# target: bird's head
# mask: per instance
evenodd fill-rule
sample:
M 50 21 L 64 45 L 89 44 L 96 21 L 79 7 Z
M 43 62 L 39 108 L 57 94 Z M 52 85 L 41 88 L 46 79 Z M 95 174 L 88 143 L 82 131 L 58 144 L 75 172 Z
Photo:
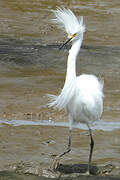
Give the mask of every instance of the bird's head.
M 83 38 L 83 34 L 85 31 L 85 27 L 83 23 L 83 17 L 79 17 L 78 19 L 70 9 L 60 8 L 56 9 L 58 10 L 53 10 L 54 13 L 56 17 L 54 20 L 57 24 L 59 24 L 62 29 L 64 28 L 68 35 L 68 39 L 60 48 L 60 49 L 70 41 L 73 42 L 78 40 L 82 38 Z

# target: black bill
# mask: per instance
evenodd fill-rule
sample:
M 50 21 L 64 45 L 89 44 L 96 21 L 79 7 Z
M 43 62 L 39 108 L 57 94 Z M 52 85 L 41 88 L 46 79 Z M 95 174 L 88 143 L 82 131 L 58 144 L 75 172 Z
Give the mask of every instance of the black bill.
M 72 37 L 70 38 L 62 44 L 59 48 L 60 51 L 65 45 L 71 41 Z

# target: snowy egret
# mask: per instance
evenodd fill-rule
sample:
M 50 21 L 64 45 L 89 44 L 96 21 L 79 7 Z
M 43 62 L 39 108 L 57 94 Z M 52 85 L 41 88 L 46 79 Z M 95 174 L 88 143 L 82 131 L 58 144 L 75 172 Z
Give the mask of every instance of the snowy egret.
M 49 95 L 51 102 L 50 100 L 49 106 L 51 107 L 55 107 L 60 109 L 64 109 L 67 111 L 69 118 L 69 137 L 68 146 L 65 152 L 62 153 L 57 156 L 54 161 L 53 166 L 55 170 L 55 166 L 56 168 L 61 157 L 71 151 L 71 145 L 72 127 L 73 123 L 85 123 L 87 126 L 89 130 L 90 140 L 90 151 L 88 165 L 88 172 L 90 175 L 90 168 L 93 149 L 94 145 L 94 141 L 92 135 L 91 124 L 95 121 L 99 120 L 102 114 L 103 108 L 103 87 L 104 83 L 101 81 L 99 81 L 97 77 L 93 75 L 83 74 L 79 76 L 76 76 L 76 59 L 81 47 L 83 39 L 83 35 L 85 31 L 85 27 L 83 23 L 83 17 L 77 18 L 74 14 L 70 9 L 61 8 L 57 8 L 59 9 L 53 11 L 56 17 L 54 20 L 57 23 L 63 28 L 64 28 L 68 35 L 68 39 L 60 48 L 60 49 L 68 43 L 69 41 L 72 42 L 72 46 L 69 52 L 67 63 L 67 67 L 66 78 L 64 86 L 59 96 L 51 95 Z

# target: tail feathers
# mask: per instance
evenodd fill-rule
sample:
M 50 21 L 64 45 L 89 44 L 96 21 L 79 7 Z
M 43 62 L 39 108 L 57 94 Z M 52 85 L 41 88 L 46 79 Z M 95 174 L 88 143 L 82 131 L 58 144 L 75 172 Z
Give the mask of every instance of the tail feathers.
M 104 84 L 104 79 L 102 79 L 100 80 L 101 86 L 102 91 L 103 90 Z
M 98 79 L 100 83 L 100 87 L 103 92 L 104 84 L 104 78 L 100 77 Z

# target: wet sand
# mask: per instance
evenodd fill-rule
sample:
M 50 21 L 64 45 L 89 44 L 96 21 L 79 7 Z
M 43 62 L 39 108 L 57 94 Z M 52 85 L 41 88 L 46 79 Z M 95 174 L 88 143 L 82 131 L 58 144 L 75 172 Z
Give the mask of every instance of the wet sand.
M 67 139 L 67 128 L 48 127 L 34 126 L 26 126 L 16 127 L 3 125 L 5 126 L 1 128 L 1 132 L 0 141 L 1 142 L 0 149 L 0 171 L 7 170 L 12 172 L 14 171 L 18 173 L 31 174 L 42 176 L 52 177 L 56 176 L 56 174 L 49 172 L 50 164 L 52 163 L 52 159 L 66 147 Z M 110 175 L 115 176 L 119 175 L 120 170 L 117 158 L 119 156 L 119 152 L 114 152 L 113 149 L 110 149 L 112 144 L 115 139 L 117 143 L 113 143 L 117 150 L 117 148 L 119 139 L 116 139 L 116 134 L 120 135 L 119 134 L 119 130 L 117 130 L 111 140 L 109 140 L 109 144 L 106 144 L 110 136 L 111 132 L 106 133 L 106 132 L 99 131 L 94 133 L 95 143 L 95 150 L 93 156 L 93 164 L 98 166 L 102 168 L 100 174 L 105 175 Z M 79 130 L 73 130 L 73 141 L 72 145 L 73 147 L 71 153 L 62 159 L 61 163 L 68 164 L 74 164 L 78 163 L 78 158 L 80 163 L 87 163 L 89 148 L 89 139 L 87 134 L 85 134 L 85 131 Z M 61 138 L 61 133 L 65 135 L 64 142 Z M 114 154 L 114 157 L 111 157 L 111 154 Z M 81 142 L 77 138 L 82 139 Z M 47 131 L 47 136 L 45 135 Z M 70 174 L 67 176 L 71 176 Z
M 104 91 L 105 95 L 104 100 L 104 111 L 102 119 L 108 122 L 119 122 L 120 112 L 120 70 L 119 23 L 119 17 L 118 5 L 119 1 L 115 1 L 115 5 L 111 1 L 105 2 L 101 1 L 90 4 L 88 1 L 79 3 L 75 2 L 70 3 L 62 1 L 58 3 L 54 3 L 50 1 L 31 1 L 31 3 L 26 2 L 22 3 L 14 1 L 10 2 L 1 2 L 0 11 L 0 22 L 1 26 L 0 31 L 0 113 L 0 119 L 5 120 L 30 120 L 34 121 L 45 120 L 54 120 L 55 122 L 68 121 L 67 116 L 65 112 L 59 112 L 53 109 L 47 107 L 48 100 L 45 94 L 58 94 L 63 85 L 65 76 L 67 53 L 69 46 L 60 52 L 58 50 L 60 43 L 64 41 L 66 37 L 65 33 L 58 29 L 50 20 L 53 16 L 50 10 L 56 8 L 56 5 L 63 5 L 72 9 L 78 15 L 83 15 L 87 29 L 83 46 L 79 55 L 77 65 L 77 70 L 78 74 L 85 73 L 92 73 L 105 80 L 105 84 Z M 15 126 L 2 123 L 0 129 L 0 168 L 1 172 L 0 176 L 4 177 L 5 173 L 8 179 L 11 175 L 15 178 L 28 179 L 22 174 L 33 174 L 38 176 L 55 177 L 57 173 L 51 174 L 48 170 L 53 159 L 56 155 L 64 150 L 66 146 L 68 138 L 68 128 L 62 127 L 36 126 L 29 125 Z M 100 174 L 106 177 L 111 176 L 120 176 L 120 152 L 119 129 L 107 132 L 102 130 L 94 130 L 95 147 L 92 162 L 99 167 L 104 167 Z M 70 164 L 83 163 L 87 164 L 88 160 L 89 146 L 89 139 L 87 130 L 73 129 L 72 150 L 70 154 L 64 157 L 60 162 L 64 164 Z M 37 179 L 38 177 L 28 176 L 32 179 Z M 16 174 L 9 174 L 7 171 L 14 172 Z M 69 173 L 67 176 L 70 177 Z
M 0 90 L 1 103 L 0 105 L 1 119 L 5 120 L 20 119 L 37 121 L 42 120 L 53 120 L 57 122 L 67 121 L 67 115 L 63 112 L 59 112 L 53 109 L 49 109 L 46 105 L 48 101 L 45 94 L 54 92 L 56 95 L 57 89 L 63 86 L 65 72 L 64 61 L 67 51 L 66 49 L 58 54 L 58 45 L 44 46 L 37 46 L 26 40 L 19 42 L 19 39 L 13 39 L 11 44 L 8 39 L 1 39 L 1 76 L 0 74 L 1 82 Z M 1 144 L 0 152 L 1 156 L 1 162 L 0 167 L 1 171 L 7 171 L 26 174 L 26 173 L 49 177 L 55 177 L 56 173 L 51 174 L 48 170 L 53 159 L 56 155 L 64 150 L 66 146 L 68 138 L 68 128 L 43 126 L 29 126 L 24 125 L 16 127 L 2 123 L 1 126 L 0 140 Z M 108 64 L 105 65 L 104 60 L 98 64 L 97 60 L 101 58 L 106 51 L 106 57 L 109 57 L 109 51 L 110 47 L 97 47 L 83 46 L 81 52 L 81 56 L 85 58 L 85 61 L 82 61 L 80 65 L 80 70 L 84 72 L 84 70 L 89 72 L 93 71 L 92 65 L 86 64 L 88 57 L 93 56 L 95 61 L 91 62 L 96 68 L 94 68 L 94 73 L 98 75 L 97 71 L 101 72 L 101 76 L 105 78 L 107 82 L 107 85 L 104 90 L 106 92 L 104 113 L 102 119 L 108 121 L 119 121 L 119 111 L 117 101 L 117 93 L 119 96 L 119 84 L 114 83 L 114 88 L 109 88 L 114 81 L 115 77 L 119 83 L 119 66 L 111 66 L 112 70 L 108 68 Z M 93 164 L 102 167 L 105 170 L 100 173 L 103 175 L 119 176 L 120 170 L 119 161 L 120 163 L 119 154 L 119 129 L 108 132 L 100 130 L 94 131 L 95 147 L 93 158 Z M 62 159 L 61 163 L 67 164 L 86 163 L 88 162 L 89 144 L 89 138 L 86 130 L 74 129 L 73 131 L 72 146 L 72 152 Z M 119 56 L 119 47 L 111 47 L 111 54 L 114 55 Z M 61 63 L 58 62 L 58 58 L 62 53 Z M 55 62 L 49 61 L 52 55 Z M 46 52 L 49 54 L 45 60 Z M 116 74 L 111 74 L 116 70 Z M 111 95 L 111 101 L 108 99 Z M 115 60 L 112 58 L 111 63 Z M 42 56 L 38 56 L 42 52 Z M 63 72 L 60 71 L 63 67 Z M 99 57 L 95 56 L 99 54 Z M 20 62 L 18 58 L 22 60 Z M 100 70 L 102 66 L 102 72 Z

